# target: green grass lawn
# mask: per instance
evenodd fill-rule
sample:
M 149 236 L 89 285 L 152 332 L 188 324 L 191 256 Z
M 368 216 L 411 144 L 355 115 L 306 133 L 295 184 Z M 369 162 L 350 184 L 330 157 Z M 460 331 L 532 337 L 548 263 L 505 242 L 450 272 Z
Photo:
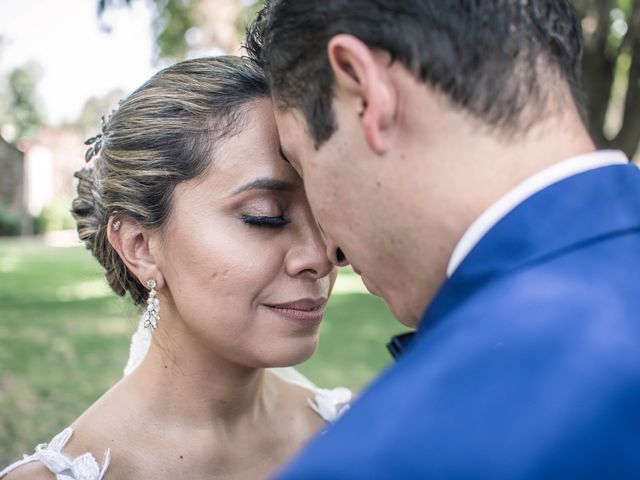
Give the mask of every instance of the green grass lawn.
M 108 288 L 98 264 L 84 248 L 51 248 L 33 240 L 0 239 L 0 467 L 31 451 L 36 444 L 47 441 L 71 422 L 121 377 L 128 353 L 129 337 L 137 324 L 138 312 L 126 301 L 118 299 Z M 342 385 L 358 390 L 388 364 L 391 359 L 383 347 L 389 336 L 403 330 L 402 326 L 395 322 L 382 301 L 366 293 L 358 277 L 348 269 L 340 273 L 335 292 L 328 306 L 319 349 L 313 358 L 301 366 L 300 370 L 320 386 L 328 387 Z

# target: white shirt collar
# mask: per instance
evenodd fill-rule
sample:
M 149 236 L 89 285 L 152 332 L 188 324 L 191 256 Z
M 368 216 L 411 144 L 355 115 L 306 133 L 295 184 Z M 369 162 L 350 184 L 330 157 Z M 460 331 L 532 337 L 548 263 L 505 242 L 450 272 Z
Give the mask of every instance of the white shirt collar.
M 572 157 L 551 166 L 525 180 L 499 199 L 480 215 L 465 232 L 457 244 L 450 259 L 447 269 L 447 276 L 450 277 L 469 253 L 488 231 L 513 209 L 529 197 L 549 186 L 571 176 L 600 167 L 630 163 L 623 152 L 611 150 L 603 150 Z

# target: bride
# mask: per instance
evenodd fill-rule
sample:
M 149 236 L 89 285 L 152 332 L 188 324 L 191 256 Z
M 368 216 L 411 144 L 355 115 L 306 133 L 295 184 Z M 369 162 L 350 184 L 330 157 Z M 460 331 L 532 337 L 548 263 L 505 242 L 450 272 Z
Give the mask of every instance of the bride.
M 120 297 L 126 294 L 145 310 L 141 321 L 152 342 L 134 344 L 131 371 L 58 436 L 0 474 L 6 480 L 35 478 L 92 479 L 265 478 L 274 473 L 349 403 L 350 395 L 345 389 L 319 390 L 310 383 L 290 378 L 276 368 L 299 364 L 312 355 L 318 343 L 318 329 L 336 274 L 325 254 L 325 245 L 307 203 L 300 178 L 280 156 L 272 108 L 261 72 L 247 61 L 233 56 L 184 61 L 160 72 L 122 102 L 118 110 L 104 122 L 103 133 L 93 139 L 86 158 L 94 165 L 79 172 L 78 196 L 72 205 L 80 237 L 103 267 L 109 284 Z

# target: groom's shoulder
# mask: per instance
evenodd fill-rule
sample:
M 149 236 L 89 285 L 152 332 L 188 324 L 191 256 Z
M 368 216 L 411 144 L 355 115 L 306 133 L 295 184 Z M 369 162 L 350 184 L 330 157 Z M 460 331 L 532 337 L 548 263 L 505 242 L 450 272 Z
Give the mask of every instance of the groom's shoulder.
M 443 330 L 452 336 L 442 335 L 442 345 L 456 345 L 457 334 L 471 342 L 483 339 L 495 341 L 496 349 L 514 347 L 522 358 L 528 355 L 538 363 L 552 369 L 563 363 L 572 361 L 568 352 L 581 361 L 618 358 L 630 354 L 640 362 L 640 300 L 637 284 L 637 273 L 640 269 L 640 230 L 590 242 L 522 267 L 490 281 L 440 320 Z
M 450 319 L 465 306 L 475 311 L 491 312 L 488 319 L 506 316 L 548 318 L 561 316 L 578 319 L 584 324 L 587 319 L 601 319 L 605 309 L 607 317 L 619 315 L 631 321 L 630 314 L 640 309 L 640 297 L 635 286 L 637 274 L 640 269 L 640 174 L 637 167 L 625 165 L 600 168 L 577 175 L 557 183 L 526 200 L 507 215 L 484 236 L 445 285 L 444 292 L 427 311 L 428 323 L 439 321 L 445 312 Z
M 629 448 L 640 426 L 635 407 L 640 398 L 640 298 L 631 272 L 640 270 L 640 248 L 630 253 L 631 247 L 640 245 L 639 239 L 622 235 L 580 246 L 496 278 L 453 307 L 445 317 L 421 332 L 404 357 L 360 398 L 353 408 L 320 443 L 306 465 L 323 471 L 327 457 L 335 461 L 332 478 L 367 478 L 367 473 L 382 478 L 421 478 L 447 472 L 470 478 L 499 478 L 501 473 L 553 473 L 556 466 L 580 476 L 609 463 L 620 472 L 640 471 L 639 448 Z
M 539 320 L 565 318 L 559 326 L 572 324 L 576 326 L 591 321 L 605 322 L 615 319 L 624 321 L 634 328 L 640 326 L 635 320 L 640 314 L 640 296 L 637 289 L 637 273 L 640 269 L 640 228 L 635 230 L 597 239 L 555 254 L 497 277 L 469 298 L 469 307 L 476 308 L 480 305 L 497 317 L 517 315 L 524 321 L 533 317 Z

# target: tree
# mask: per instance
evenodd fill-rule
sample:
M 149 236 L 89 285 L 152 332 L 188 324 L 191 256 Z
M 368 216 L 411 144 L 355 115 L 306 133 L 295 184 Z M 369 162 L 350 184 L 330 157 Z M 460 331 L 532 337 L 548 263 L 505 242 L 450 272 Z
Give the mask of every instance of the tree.
M 36 88 L 38 72 L 36 66 L 28 66 L 14 69 L 9 73 L 8 80 L 8 91 L 6 103 L 8 110 L 4 116 L 6 122 L 12 125 L 16 132 L 15 137 L 16 143 L 25 138 L 34 138 L 38 129 L 43 123 L 35 92 Z
M 265 0 L 149 0 L 155 11 L 153 26 L 157 58 L 173 61 L 185 59 L 190 53 L 217 51 L 232 53 L 240 46 L 246 27 Z M 99 18 L 107 9 L 130 4 L 135 0 L 97 0 Z
M 640 140 L 640 2 L 632 0 L 575 0 L 575 6 L 582 19 L 585 43 L 583 62 L 583 83 L 587 97 L 587 109 L 591 134 L 594 140 L 600 147 L 622 149 L 630 158 L 636 153 Z
M 197 22 L 197 9 L 198 0 L 164 0 L 162 1 L 156 1 L 157 10 L 153 26 L 156 37 L 157 54 L 161 57 L 176 60 L 184 59 L 187 55 L 189 48 L 187 33 Z
M 176 61 L 186 58 L 189 48 L 187 32 L 198 23 L 197 7 L 200 0 L 153 0 L 149 2 L 154 8 L 153 32 L 155 37 L 156 55 L 160 58 Z M 133 0 L 98 0 L 98 14 L 100 18 L 106 9 L 124 5 L 129 6 Z

